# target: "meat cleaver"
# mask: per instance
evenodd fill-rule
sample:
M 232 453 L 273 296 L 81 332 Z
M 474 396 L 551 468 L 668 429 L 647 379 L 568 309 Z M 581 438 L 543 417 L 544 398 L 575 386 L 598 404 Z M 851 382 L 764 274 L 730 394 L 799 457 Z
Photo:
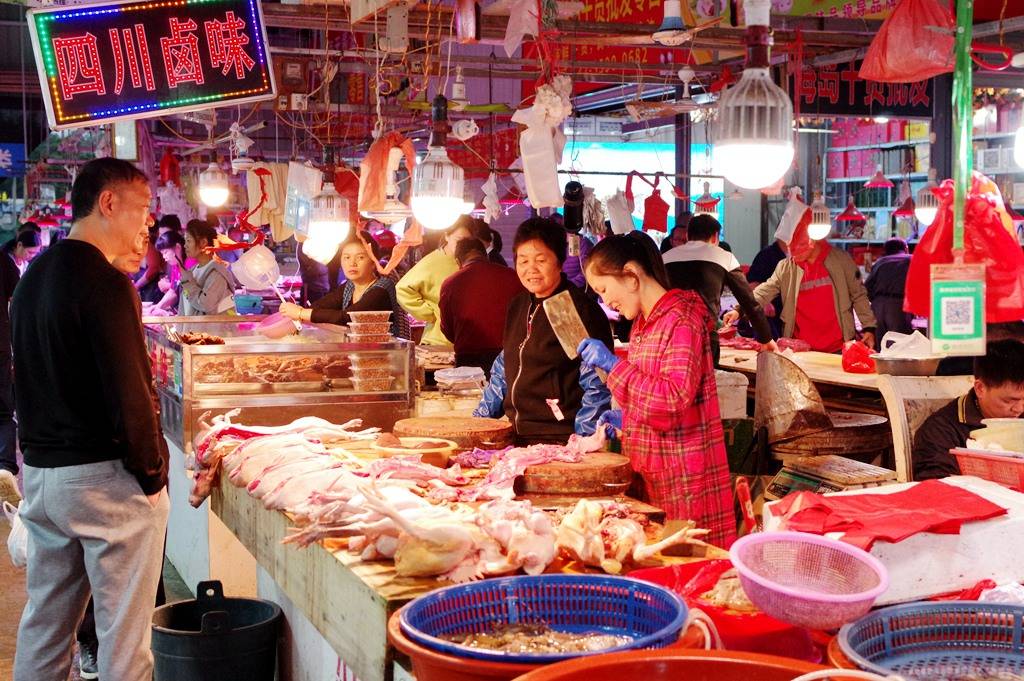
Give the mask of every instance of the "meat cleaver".
M 545 313 L 560 344 L 567 355 L 571 359 L 578 357 L 578 346 L 584 340 L 590 337 L 580 317 L 569 292 L 564 291 L 544 300 L 543 304 Z M 602 381 L 607 381 L 607 373 L 600 369 L 595 369 Z

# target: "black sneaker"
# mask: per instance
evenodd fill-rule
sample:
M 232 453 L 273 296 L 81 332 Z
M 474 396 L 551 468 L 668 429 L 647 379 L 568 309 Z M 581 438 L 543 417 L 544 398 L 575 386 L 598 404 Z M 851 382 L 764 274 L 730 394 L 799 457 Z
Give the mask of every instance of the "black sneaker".
M 99 678 L 97 665 L 96 652 L 91 646 L 84 644 L 79 644 L 79 674 L 81 679 L 88 681 Z

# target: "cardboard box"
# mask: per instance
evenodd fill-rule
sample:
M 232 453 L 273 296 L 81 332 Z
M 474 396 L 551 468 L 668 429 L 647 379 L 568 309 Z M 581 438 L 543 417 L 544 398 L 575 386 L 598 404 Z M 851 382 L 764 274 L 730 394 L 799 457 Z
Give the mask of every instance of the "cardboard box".
M 905 131 L 906 125 L 905 121 L 899 120 L 891 120 L 888 124 L 888 142 L 897 142 L 905 140 Z
M 925 140 L 929 139 L 930 133 L 930 123 L 927 121 L 913 122 L 908 122 L 905 127 L 905 139 L 910 140 Z
M 848 176 L 855 177 L 871 177 L 876 171 L 878 166 L 881 162 L 878 152 L 873 149 L 866 149 L 855 152 L 859 158 L 856 172 L 851 171 Z
M 1014 103 L 1012 104 L 1004 104 L 998 108 L 998 131 L 1004 133 L 1012 133 L 1017 131 L 1021 127 L 1022 113 L 1021 103 Z
M 927 173 L 930 169 L 930 150 L 931 146 L 928 142 L 921 144 L 915 144 L 913 148 L 914 154 L 914 172 L 921 173 Z
M 827 152 L 826 177 L 833 179 L 842 178 L 847 176 L 847 160 L 848 152 Z

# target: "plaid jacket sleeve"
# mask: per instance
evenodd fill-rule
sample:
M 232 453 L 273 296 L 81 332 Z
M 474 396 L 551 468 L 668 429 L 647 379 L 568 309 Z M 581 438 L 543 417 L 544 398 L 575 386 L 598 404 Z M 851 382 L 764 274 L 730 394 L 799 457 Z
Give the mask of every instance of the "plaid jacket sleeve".
M 639 422 L 652 428 L 661 430 L 677 428 L 685 424 L 687 409 L 694 401 L 700 385 L 703 366 L 703 354 L 706 350 L 703 329 L 695 324 L 678 323 L 671 329 L 669 342 L 662 348 L 651 352 L 663 352 L 656 365 L 660 370 L 656 373 L 650 373 L 640 370 L 638 357 L 620 361 L 610 374 L 608 383 L 615 400 L 626 410 L 631 411 Z M 642 352 L 651 346 L 641 346 Z
M 484 392 L 481 402 L 473 412 L 473 417 L 496 418 L 501 417 L 504 413 L 503 403 L 507 388 L 504 361 L 504 352 L 502 351 L 495 360 L 491 368 L 490 380 Z

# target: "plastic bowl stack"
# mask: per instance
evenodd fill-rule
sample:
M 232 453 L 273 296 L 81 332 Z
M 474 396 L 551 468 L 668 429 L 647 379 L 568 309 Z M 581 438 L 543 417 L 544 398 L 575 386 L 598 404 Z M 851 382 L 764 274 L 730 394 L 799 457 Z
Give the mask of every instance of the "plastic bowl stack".
M 395 380 L 390 355 L 383 353 L 361 353 L 348 355 L 351 364 L 353 388 L 358 392 L 378 392 L 390 390 Z
M 360 343 L 383 343 L 388 342 L 392 339 L 391 334 L 390 311 L 364 311 L 348 313 L 350 320 L 348 338 L 349 342 Z

